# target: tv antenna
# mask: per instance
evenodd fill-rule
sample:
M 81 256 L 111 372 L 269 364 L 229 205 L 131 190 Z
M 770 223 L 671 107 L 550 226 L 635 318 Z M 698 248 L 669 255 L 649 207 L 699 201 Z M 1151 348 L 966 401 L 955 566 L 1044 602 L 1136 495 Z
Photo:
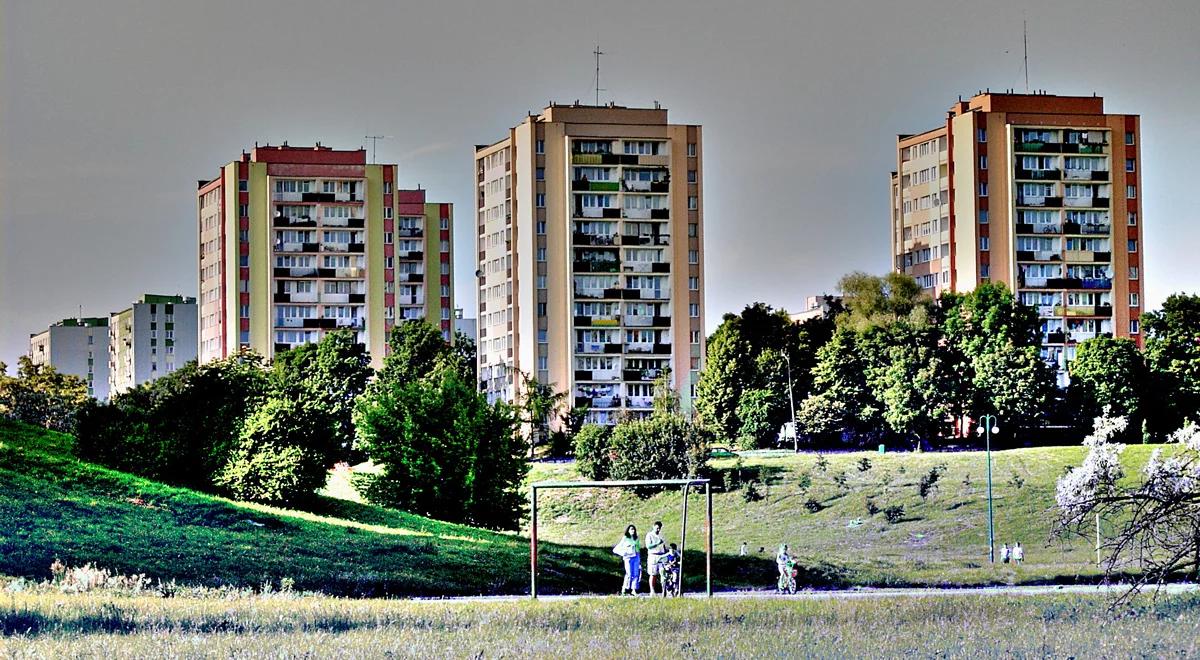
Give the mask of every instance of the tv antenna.
M 595 59 L 595 105 L 599 107 L 599 95 L 601 91 L 607 91 L 600 87 L 600 56 L 605 54 L 600 48 L 598 42 L 593 52 Z
M 378 140 L 391 138 L 394 136 L 380 135 L 368 135 L 363 137 L 371 142 L 372 145 L 371 150 L 371 163 L 376 164 L 376 152 Z

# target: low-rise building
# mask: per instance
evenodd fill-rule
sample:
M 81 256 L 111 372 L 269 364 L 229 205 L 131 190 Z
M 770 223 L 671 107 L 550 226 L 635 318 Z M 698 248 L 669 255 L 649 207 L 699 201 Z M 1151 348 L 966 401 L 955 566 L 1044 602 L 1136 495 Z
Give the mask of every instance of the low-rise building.
M 197 357 L 197 307 L 195 298 L 178 295 L 145 294 L 124 310 L 111 314 L 107 324 L 109 328 L 107 365 L 108 391 L 117 394 L 170 373 Z
M 46 330 L 31 334 L 29 356 L 34 365 L 49 365 L 61 373 L 79 376 L 86 381 L 88 395 L 104 401 L 109 395 L 109 376 L 108 347 L 109 343 L 108 318 L 80 317 L 63 320 L 50 326 Z

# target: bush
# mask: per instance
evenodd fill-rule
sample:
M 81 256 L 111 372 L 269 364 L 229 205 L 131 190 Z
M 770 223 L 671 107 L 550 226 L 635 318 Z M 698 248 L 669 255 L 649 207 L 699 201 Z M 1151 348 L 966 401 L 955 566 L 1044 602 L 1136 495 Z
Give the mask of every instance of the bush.
M 862 457 L 858 460 L 857 465 L 858 471 L 864 473 L 869 471 L 872 467 L 872 463 L 868 457 Z
M 800 491 L 804 492 L 811 488 L 813 480 L 811 474 L 808 472 L 801 473 L 797 479 L 797 486 Z
M 758 485 L 759 483 L 756 479 L 748 482 L 742 492 L 742 497 L 744 501 L 748 503 L 760 501 L 764 499 L 765 495 L 759 490 Z
M 866 509 L 868 516 L 873 516 L 880 512 L 880 508 L 875 502 L 874 498 L 868 497 L 865 502 Z
M 552 431 L 549 437 L 549 455 L 555 457 L 566 457 L 571 455 L 573 451 L 573 443 L 569 435 L 562 430 Z
M 824 454 L 818 454 L 818 456 L 815 465 L 816 469 L 822 472 L 827 471 L 829 466 L 829 462 Z
M 891 524 L 895 524 L 900 522 L 903 520 L 905 513 L 905 509 L 903 505 L 890 505 L 884 509 L 884 515 L 887 521 Z
M 1014 472 L 1010 477 L 1009 481 L 1009 485 L 1018 490 L 1022 488 L 1025 483 L 1025 479 L 1018 474 Z
M 610 472 L 611 466 L 610 431 L 608 427 L 592 424 L 585 424 L 574 437 L 574 452 L 576 460 L 576 467 L 579 473 L 592 480 L 602 480 L 607 479 Z
M 336 431 L 331 421 L 321 408 L 306 402 L 280 398 L 271 398 L 247 419 L 242 430 L 239 443 L 216 478 L 216 485 L 236 499 L 279 504 L 290 504 L 310 498 L 326 481 L 328 469 L 339 446 Z
M 946 469 L 946 465 L 939 465 L 930 469 L 929 472 L 921 477 L 918 486 L 918 495 L 924 500 L 935 490 L 938 488 L 937 483 Z
M 848 488 L 848 477 L 845 472 L 839 472 L 833 476 L 833 481 L 838 488 L 844 490 Z
M 820 502 L 813 497 L 808 497 L 804 503 L 805 509 L 812 513 L 816 513 L 822 510 L 824 507 Z
M 696 424 L 682 416 L 662 414 L 642 420 L 624 422 L 613 429 L 610 440 L 612 460 L 610 478 L 621 480 L 686 478 L 697 475 L 706 463 L 709 440 L 709 434 Z

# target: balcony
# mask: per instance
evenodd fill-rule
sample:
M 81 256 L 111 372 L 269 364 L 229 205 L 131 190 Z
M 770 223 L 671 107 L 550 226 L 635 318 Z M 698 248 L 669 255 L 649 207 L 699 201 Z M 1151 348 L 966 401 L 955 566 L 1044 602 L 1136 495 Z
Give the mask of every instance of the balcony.
M 573 324 L 577 327 L 618 327 L 620 324 L 620 315 L 611 314 L 609 315 L 575 315 Z
M 334 278 L 363 278 L 365 271 L 365 269 L 361 267 L 344 267 L 340 268 L 334 268 L 332 276 Z
M 647 382 L 652 381 L 662 376 L 662 369 L 625 369 L 622 374 L 624 381 Z
M 400 250 L 395 253 L 396 259 L 405 260 L 414 260 L 419 261 L 424 259 L 424 252 L 419 250 Z
M 581 260 L 575 260 L 572 267 L 574 272 L 581 273 L 618 273 L 620 268 L 620 261 L 603 261 Z
M 651 209 L 650 214 L 651 219 L 668 220 L 670 217 L 670 209 L 666 208 L 661 208 L 657 209 Z
M 1056 315 L 1061 316 L 1112 316 L 1112 309 L 1111 305 L 1103 304 L 1098 305 L 1059 305 L 1054 308 Z
M 618 244 L 618 238 L 616 234 L 590 234 L 578 232 L 574 232 L 572 236 L 573 244 L 578 245 L 609 246 L 614 246 Z
M 1086 224 L 1072 223 L 1068 223 L 1074 226 L 1075 231 L 1069 233 L 1075 233 L 1087 235 L 1102 235 L 1106 236 L 1110 234 L 1111 230 L 1111 225 L 1107 224 L 1091 223 Z
M 1091 289 L 1108 290 L 1112 288 L 1112 283 L 1110 278 L 1083 278 L 1081 284 L 1080 288 L 1087 289 Z
M 275 253 L 299 253 L 312 252 L 314 253 L 318 251 L 318 244 L 314 242 L 277 242 L 274 247 Z
M 1061 207 L 1063 201 L 1062 197 L 1049 197 L 1033 196 L 1017 195 L 1017 206 L 1042 207 Z
M 399 228 L 394 231 L 397 237 L 422 237 L 424 233 L 423 228 Z
M 396 295 L 396 304 L 401 305 L 425 305 L 425 299 L 423 295 Z
M 1061 153 L 1063 144 L 1057 143 L 1038 141 L 1022 141 L 1018 139 L 1014 141 L 1014 150 L 1018 152 L 1043 153 Z
M 620 183 L 616 181 L 590 181 L 584 179 L 580 180 L 572 180 L 571 185 L 572 191 L 587 191 L 616 192 L 620 190 Z
M 1110 203 L 1110 199 L 1106 197 L 1100 197 L 1068 197 L 1063 200 L 1063 205 L 1072 208 L 1108 208 Z
M 649 396 L 636 396 L 632 397 L 627 397 L 625 401 L 627 407 L 638 410 L 642 410 L 651 409 L 653 406 L 653 397 Z
M 626 246 L 648 245 L 659 246 L 668 246 L 670 237 L 669 234 L 623 234 L 621 237 L 621 245 Z
M 272 269 L 274 278 L 307 278 L 316 277 L 318 273 L 318 269 L 314 267 L 295 267 L 291 268 L 283 267 L 277 267 Z
M 1045 334 L 1043 337 L 1043 343 L 1052 344 L 1062 344 L 1066 343 L 1066 334 L 1062 331 L 1053 331 Z
M 398 273 L 396 276 L 398 282 L 419 283 L 424 281 L 424 273 Z
M 628 327 L 670 327 L 670 317 L 664 316 L 638 315 L 626 315 L 624 319 L 624 325 Z
M 328 319 L 334 321 L 337 328 L 361 329 L 365 327 L 365 319 L 360 317 L 350 317 L 346 318 Z
M 320 301 L 324 304 L 345 304 L 349 302 L 349 292 L 343 293 L 329 293 L 328 292 L 320 294 Z
M 278 303 L 316 303 L 319 295 L 314 291 L 309 292 L 278 292 L 273 295 L 273 302 Z
M 1036 307 L 1039 317 L 1049 317 L 1062 316 L 1057 310 L 1057 307 L 1053 305 L 1041 305 Z
M 627 262 L 622 267 L 623 272 L 630 273 L 670 273 L 670 264 L 667 262 Z
M 327 203 L 338 202 L 336 193 L 312 192 L 301 193 L 301 201 L 306 202 Z
M 1062 177 L 1062 172 L 1058 169 L 1050 169 L 1032 170 L 1017 168 L 1015 175 L 1016 180 L 1032 180 L 1036 181 L 1053 180 L 1060 180 Z
M 577 381 L 611 382 L 620 380 L 620 372 L 612 369 L 604 370 L 575 370 L 573 378 Z
M 321 225 L 328 227 L 346 227 L 362 229 L 365 225 L 365 218 L 335 217 L 323 217 L 321 221 Z
M 575 346 L 576 353 L 585 354 L 620 354 L 622 351 L 622 344 L 616 343 L 578 342 Z
M 643 300 L 665 300 L 669 299 L 670 293 L 669 289 L 626 289 L 625 291 L 632 291 L 636 292 L 636 297 L 626 296 L 626 299 Z
M 1064 171 L 1064 180 L 1075 181 L 1109 181 L 1109 170 L 1075 169 L 1068 169 Z
M 1040 250 L 1036 251 L 1024 250 L 1017 250 L 1016 255 L 1018 261 L 1060 261 L 1062 257 L 1059 252 L 1050 250 Z
M 306 319 L 298 318 L 294 318 L 276 317 L 274 327 L 279 328 L 299 328 L 304 327 L 303 321 Z
M 649 219 L 651 216 L 651 209 L 641 208 L 625 208 L 623 212 L 623 217 L 627 219 Z
M 277 216 L 272 219 L 272 227 L 316 227 L 317 223 L 315 219 L 313 219 L 308 216 L 298 216 L 294 217 L 282 216 Z
M 1062 234 L 1062 226 L 1056 223 L 1039 224 L 1017 223 L 1015 226 L 1015 232 L 1018 234 Z

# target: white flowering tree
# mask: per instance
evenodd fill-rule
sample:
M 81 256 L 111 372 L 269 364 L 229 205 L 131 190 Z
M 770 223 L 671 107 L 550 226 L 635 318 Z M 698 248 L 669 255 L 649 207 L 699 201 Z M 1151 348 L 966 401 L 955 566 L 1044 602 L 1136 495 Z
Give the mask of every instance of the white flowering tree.
M 1083 442 L 1090 449 L 1082 464 L 1070 470 L 1058 480 L 1056 498 L 1060 511 L 1059 532 L 1088 535 L 1097 515 L 1115 528 L 1099 544 L 1107 576 L 1125 572 L 1134 580 L 1126 598 L 1149 584 L 1158 584 L 1187 575 L 1200 576 L 1200 427 L 1190 422 L 1170 436 L 1171 447 L 1154 450 L 1139 479 L 1127 479 L 1119 457 L 1126 446 L 1111 441 L 1125 430 L 1127 418 L 1102 416 L 1095 420 L 1094 430 Z

